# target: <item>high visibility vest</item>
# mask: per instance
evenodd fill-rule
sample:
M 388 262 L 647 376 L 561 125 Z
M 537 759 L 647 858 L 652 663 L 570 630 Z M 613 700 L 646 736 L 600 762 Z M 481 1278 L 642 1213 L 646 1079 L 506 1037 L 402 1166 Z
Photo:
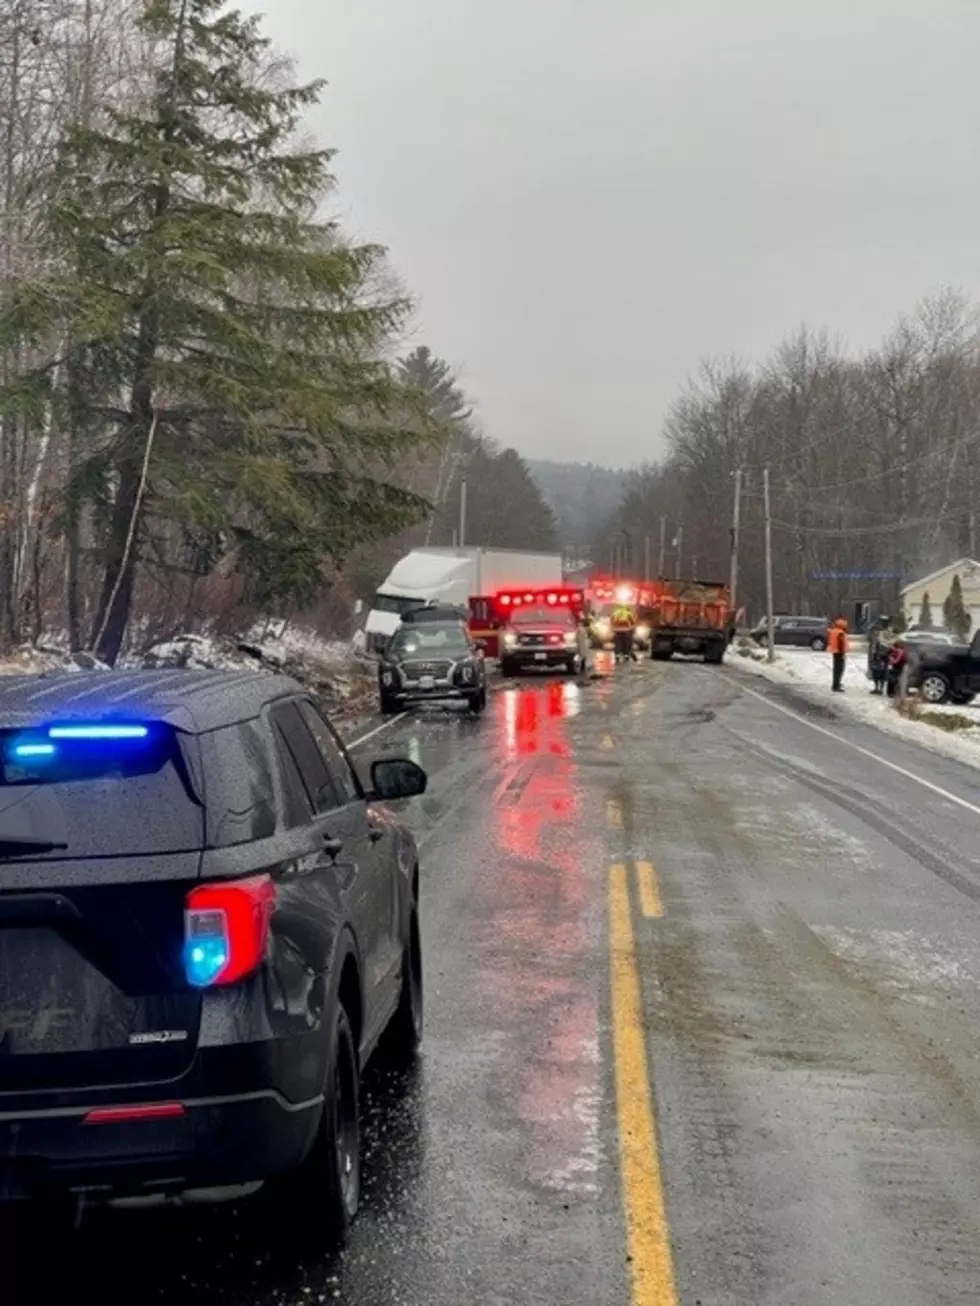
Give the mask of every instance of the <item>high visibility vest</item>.
M 617 630 L 628 630 L 633 628 L 635 624 L 635 620 L 631 611 L 627 608 L 618 608 L 613 612 L 612 622 L 613 628 Z

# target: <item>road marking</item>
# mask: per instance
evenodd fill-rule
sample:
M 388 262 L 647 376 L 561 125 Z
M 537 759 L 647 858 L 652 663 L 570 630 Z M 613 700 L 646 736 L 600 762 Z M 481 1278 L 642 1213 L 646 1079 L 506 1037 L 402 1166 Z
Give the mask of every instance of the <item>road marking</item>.
M 608 751 L 615 749 L 615 743 L 611 735 L 607 734 L 601 741 L 600 746 L 603 750 Z
M 643 916 L 649 919 L 663 917 L 664 911 L 658 881 L 654 866 L 649 862 L 638 860 L 636 864 L 640 904 Z
M 612 1021 L 616 1097 L 623 1197 L 633 1306 L 679 1306 L 674 1271 L 645 1038 L 642 1001 L 630 905 L 627 872 L 624 864 L 615 864 L 610 870 L 609 895 Z
M 607 823 L 614 828 L 620 828 L 623 824 L 623 815 L 621 805 L 615 800 L 608 800 L 606 804 L 606 813 Z
M 394 725 L 403 719 L 408 715 L 408 711 L 404 711 L 383 722 L 379 725 L 365 734 L 354 739 L 346 741 L 346 747 L 351 748 L 356 747 L 364 743 L 378 734 Z
M 718 673 L 725 680 L 774 709 L 834 741 L 910 780 L 956 805 L 980 817 L 980 807 L 956 795 L 940 786 L 860 745 L 812 721 L 800 714 L 776 702 L 767 696 L 742 684 L 740 680 L 723 673 Z

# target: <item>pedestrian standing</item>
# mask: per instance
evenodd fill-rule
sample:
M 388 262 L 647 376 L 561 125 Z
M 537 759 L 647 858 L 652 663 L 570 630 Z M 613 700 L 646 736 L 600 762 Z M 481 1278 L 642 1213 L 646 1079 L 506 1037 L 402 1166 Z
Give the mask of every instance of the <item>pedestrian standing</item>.
M 832 657 L 832 692 L 844 692 L 843 680 L 848 650 L 847 621 L 843 618 L 839 618 L 831 629 L 828 644 Z

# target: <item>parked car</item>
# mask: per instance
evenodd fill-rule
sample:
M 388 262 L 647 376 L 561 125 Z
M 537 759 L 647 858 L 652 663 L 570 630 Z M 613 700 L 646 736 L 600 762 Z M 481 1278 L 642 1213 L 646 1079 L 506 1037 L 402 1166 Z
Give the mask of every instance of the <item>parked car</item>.
M 487 679 L 484 655 L 463 623 L 455 621 L 403 626 L 393 635 L 381 658 L 378 668 L 380 711 L 387 716 L 415 703 L 430 701 L 454 701 L 466 704 L 472 713 L 480 715 L 487 706 Z
M 902 674 L 907 670 L 907 687 L 916 690 L 923 701 L 932 704 L 951 702 L 961 705 L 969 704 L 980 690 L 980 631 L 969 644 L 956 643 L 946 632 L 909 631 L 893 646 L 889 670 L 889 690 L 894 693 Z
M 359 1083 L 362 1070 L 385 1036 L 393 1056 L 412 1059 L 422 1034 L 422 992 L 418 859 L 413 836 L 379 804 L 425 792 L 426 774 L 408 759 L 376 761 L 366 790 L 331 724 L 298 682 L 247 672 L 171 671 L 5 678 L 0 683 L 0 1171 L 0 1202 L 57 1196 L 92 1202 L 148 1204 L 242 1194 L 270 1185 L 269 1220 L 325 1244 L 341 1240 L 358 1207 L 360 1187 Z
M 829 628 L 827 619 L 807 616 L 782 616 L 774 617 L 774 640 L 776 645 L 806 647 L 819 651 L 826 649 L 828 644 Z M 752 629 L 751 635 L 761 647 L 768 643 L 768 630 L 765 618 Z

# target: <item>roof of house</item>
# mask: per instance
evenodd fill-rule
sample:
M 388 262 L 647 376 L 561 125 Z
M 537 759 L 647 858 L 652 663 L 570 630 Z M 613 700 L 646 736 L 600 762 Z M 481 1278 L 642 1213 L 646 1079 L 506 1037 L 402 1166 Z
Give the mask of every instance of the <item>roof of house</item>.
M 918 579 L 903 587 L 900 592 L 903 595 L 912 589 L 927 585 L 951 572 L 955 572 L 963 570 L 980 570 L 980 561 L 967 557 L 963 557 L 923 577 Z

